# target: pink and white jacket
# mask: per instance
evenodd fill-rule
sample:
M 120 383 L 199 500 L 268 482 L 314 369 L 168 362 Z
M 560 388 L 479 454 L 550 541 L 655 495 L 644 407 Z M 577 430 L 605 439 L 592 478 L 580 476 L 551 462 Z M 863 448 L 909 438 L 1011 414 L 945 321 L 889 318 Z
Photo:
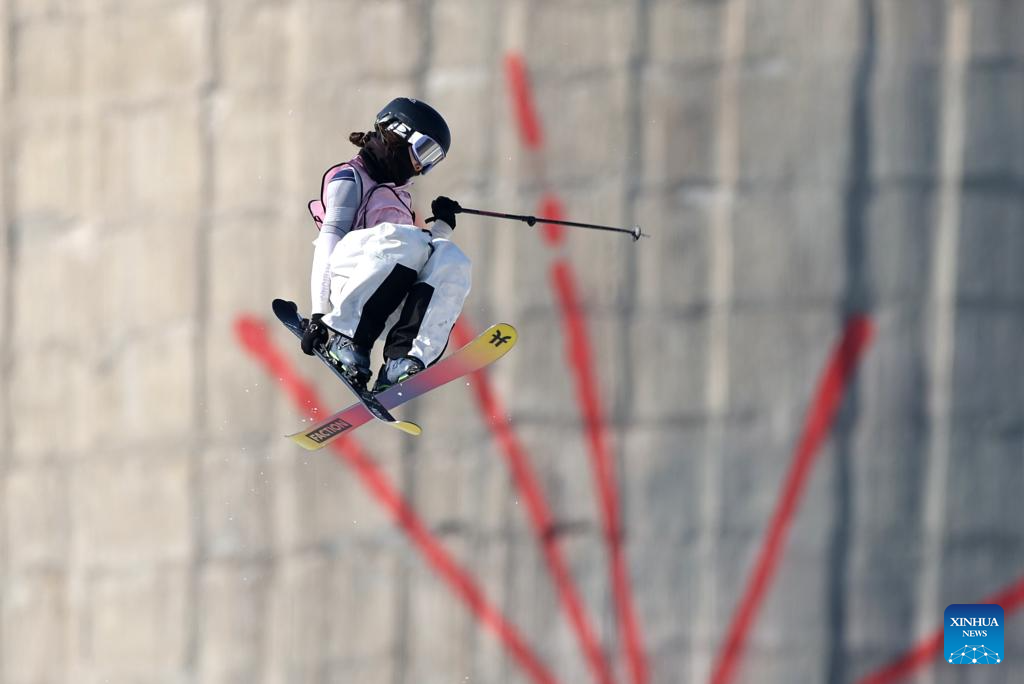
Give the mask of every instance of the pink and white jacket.
M 412 207 L 412 200 L 408 189 L 412 183 L 396 186 L 392 184 L 379 184 L 370 177 L 361 158 L 358 155 L 349 161 L 332 166 L 323 176 L 320 197 L 309 202 L 309 210 L 319 231 L 327 226 L 328 230 L 342 236 L 350 230 L 371 227 L 383 222 L 406 225 L 414 224 L 415 216 Z
M 411 183 L 400 186 L 378 183 L 371 178 L 360 157 L 356 156 L 352 160 L 333 166 L 324 174 L 319 198 L 311 201 L 307 206 L 320 233 L 314 243 L 315 247 L 310 279 L 312 313 L 327 313 L 330 309 L 330 283 L 331 275 L 330 256 L 336 244 L 350 231 L 368 228 L 383 223 L 412 225 L 415 219 L 409 187 Z

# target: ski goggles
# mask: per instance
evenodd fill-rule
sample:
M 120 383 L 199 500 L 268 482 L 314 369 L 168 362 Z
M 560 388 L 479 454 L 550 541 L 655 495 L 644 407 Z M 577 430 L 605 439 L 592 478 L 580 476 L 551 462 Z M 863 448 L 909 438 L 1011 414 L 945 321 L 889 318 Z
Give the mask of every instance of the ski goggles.
M 434 140 L 428 136 L 418 132 L 406 124 L 394 118 L 383 118 L 375 123 L 382 134 L 391 133 L 409 144 L 411 154 L 420 174 L 424 175 L 445 157 L 444 149 Z

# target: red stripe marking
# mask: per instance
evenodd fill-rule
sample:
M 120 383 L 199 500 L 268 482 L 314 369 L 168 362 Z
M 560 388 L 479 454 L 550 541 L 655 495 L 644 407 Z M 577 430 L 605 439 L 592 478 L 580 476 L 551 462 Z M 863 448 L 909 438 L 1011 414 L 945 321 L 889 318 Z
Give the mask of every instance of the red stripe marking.
M 732 681 L 743 652 L 749 631 L 777 568 L 790 526 L 820 447 L 830 430 L 846 389 L 873 334 L 873 325 L 868 317 L 858 316 L 849 321 L 843 336 L 833 353 L 820 382 L 805 423 L 804 431 L 794 454 L 791 467 L 779 501 L 768 527 L 767 534 L 758 556 L 752 578 L 735 614 L 712 680 L 713 684 L 725 684 Z
M 544 552 L 549 571 L 553 578 L 562 604 L 565 609 L 596 680 L 604 684 L 612 684 L 613 680 L 611 670 L 588 619 L 574 581 L 562 554 L 554 528 L 554 520 L 538 479 L 531 466 L 531 460 L 511 427 L 507 411 L 493 390 L 483 370 L 478 370 L 469 377 L 481 414 L 487 423 L 502 451 L 518 489 L 522 492 L 535 534 Z M 463 317 L 458 320 L 453 330 L 453 340 L 459 348 L 476 337 Z
M 622 546 L 622 533 L 614 463 L 608 444 L 606 423 L 603 418 L 591 347 L 571 268 L 567 260 L 559 259 L 553 263 L 551 274 L 562 312 L 566 336 L 566 353 L 575 377 L 578 398 L 590 447 L 591 460 L 602 509 L 606 542 L 609 549 L 613 596 L 624 639 L 624 645 L 633 683 L 642 684 L 648 680 L 649 672 L 638 620 L 633 605 L 629 575 Z
M 540 216 L 557 220 L 564 220 L 565 215 L 564 208 L 560 199 L 555 194 L 548 192 L 542 197 L 538 213 Z M 559 245 L 564 241 L 565 233 L 565 228 L 560 225 L 543 223 L 543 237 L 550 246 L 555 247 Z
M 556 684 L 556 680 L 509 622 L 486 598 L 469 573 L 452 558 L 411 507 L 391 484 L 384 473 L 378 469 L 369 455 L 353 437 L 346 435 L 329 444 L 338 457 L 353 467 L 365 486 L 388 511 L 433 568 L 449 586 L 466 604 L 477 619 L 495 633 L 532 681 L 542 684 Z M 276 377 L 300 410 L 311 416 L 321 412 L 319 400 L 312 385 L 297 375 L 283 354 L 272 345 L 263 322 L 244 315 L 236 320 L 235 329 L 239 340 L 245 349 L 265 366 L 270 374 Z
M 649 673 L 638 621 L 633 608 L 630 582 L 622 549 L 616 478 L 606 440 L 606 428 L 600 407 L 594 369 L 586 332 L 585 316 L 579 308 L 571 266 L 561 261 L 552 266 L 552 277 L 558 290 L 564 325 L 566 329 L 569 356 L 576 378 L 578 397 L 587 428 L 591 453 L 591 460 L 598 486 L 608 548 L 612 589 L 620 630 L 624 636 L 624 646 L 634 684 L 646 684 Z M 506 55 L 506 76 L 524 145 L 529 150 L 539 154 L 542 144 L 541 128 L 522 56 L 516 53 Z M 541 214 L 548 212 L 548 218 L 562 218 L 562 204 L 555 193 L 547 191 L 542 199 Z M 563 228 L 547 225 L 543 234 L 550 248 L 558 247 L 563 239 Z
M 508 53 L 505 59 L 505 65 L 506 79 L 510 87 L 512 102 L 523 143 L 528 149 L 537 150 L 542 146 L 543 141 L 541 125 L 536 110 L 524 62 L 521 56 L 517 53 Z
M 876 672 L 860 680 L 858 684 L 890 684 L 908 676 L 918 669 L 936 662 L 936 657 L 942 657 L 944 634 L 941 627 L 904 654 Z M 1006 615 L 1012 614 L 1024 606 L 1024 575 L 1002 590 L 983 599 L 980 603 L 995 604 L 1002 606 Z

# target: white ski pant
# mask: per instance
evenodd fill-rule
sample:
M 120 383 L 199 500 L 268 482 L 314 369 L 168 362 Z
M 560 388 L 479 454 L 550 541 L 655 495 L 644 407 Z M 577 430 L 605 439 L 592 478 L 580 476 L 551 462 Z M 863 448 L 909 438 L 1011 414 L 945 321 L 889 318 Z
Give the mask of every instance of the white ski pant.
M 371 228 L 350 231 L 336 244 L 330 256 L 331 282 L 331 311 L 324 315 L 324 321 L 331 329 L 351 337 L 368 351 L 390 320 L 394 321 L 385 344 L 385 357 L 414 356 L 428 366 L 438 359 L 446 347 L 450 333 L 471 287 L 471 264 L 467 256 L 449 239 L 437 237 L 415 226 L 383 223 Z

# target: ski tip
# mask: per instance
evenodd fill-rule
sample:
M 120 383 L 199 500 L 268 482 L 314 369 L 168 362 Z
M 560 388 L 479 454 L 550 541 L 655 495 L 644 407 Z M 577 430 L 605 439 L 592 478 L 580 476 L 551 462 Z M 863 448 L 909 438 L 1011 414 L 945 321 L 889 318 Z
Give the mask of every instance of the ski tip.
M 309 431 L 305 431 L 287 435 L 285 436 L 299 446 L 308 451 L 317 451 L 328 445 L 334 438 L 340 435 L 340 433 L 334 434 L 326 438 L 315 439 L 311 437 Z M 407 434 L 414 436 L 420 436 L 422 433 L 422 428 L 417 424 L 410 421 L 397 420 L 393 422 L 387 421 L 381 421 Z
M 275 313 L 283 311 L 288 312 L 296 311 L 297 313 L 298 308 L 296 303 L 291 301 L 278 298 L 275 298 L 272 302 L 272 309 Z
M 308 451 L 315 451 L 321 449 L 328 442 L 318 442 L 310 438 L 306 432 L 299 432 L 285 436 L 290 440 L 304 449 Z
M 390 424 L 402 431 L 413 436 L 418 436 L 422 434 L 422 428 L 417 424 L 409 421 L 397 420 Z
M 518 339 L 518 333 L 515 327 L 507 323 L 497 323 L 492 325 L 485 331 L 479 335 L 478 340 L 485 340 L 487 345 L 500 349 L 499 357 L 514 346 Z

